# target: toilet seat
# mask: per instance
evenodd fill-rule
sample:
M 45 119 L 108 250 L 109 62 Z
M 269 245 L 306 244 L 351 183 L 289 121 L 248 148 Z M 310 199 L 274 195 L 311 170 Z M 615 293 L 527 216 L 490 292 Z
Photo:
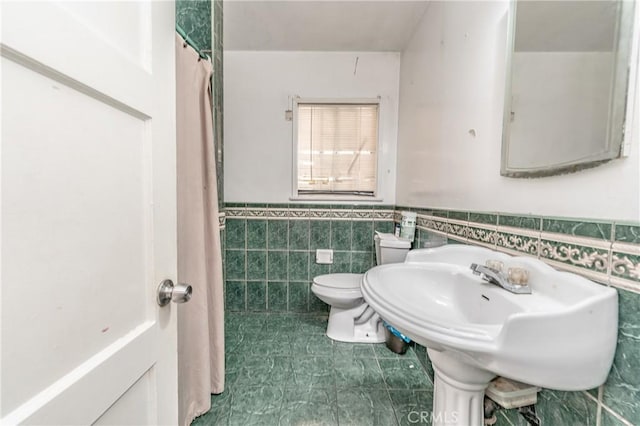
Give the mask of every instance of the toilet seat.
M 337 291 L 344 291 L 357 290 L 359 293 L 362 280 L 364 274 L 346 273 L 335 273 L 333 274 L 320 275 L 313 278 L 313 283 L 319 286 L 329 289 L 333 289 Z
M 313 278 L 312 290 L 317 296 L 322 297 L 343 308 L 351 307 L 361 302 L 362 296 L 360 285 L 364 274 L 346 273 L 336 273 L 317 276 Z

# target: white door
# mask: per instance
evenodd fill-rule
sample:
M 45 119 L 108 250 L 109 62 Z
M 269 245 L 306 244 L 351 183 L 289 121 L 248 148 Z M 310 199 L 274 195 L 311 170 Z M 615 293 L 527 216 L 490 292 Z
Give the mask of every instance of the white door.
M 1 16 L 1 293 L 0 424 L 111 424 L 116 425 L 177 424 L 176 304 L 160 308 L 155 301 L 155 289 L 164 278 L 176 279 L 174 2 L 1 2 Z

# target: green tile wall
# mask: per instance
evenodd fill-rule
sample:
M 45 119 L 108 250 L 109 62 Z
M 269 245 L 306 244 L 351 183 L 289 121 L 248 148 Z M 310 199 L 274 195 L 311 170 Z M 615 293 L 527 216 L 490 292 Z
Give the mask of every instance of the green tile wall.
M 176 0 L 176 22 L 197 45 L 202 50 L 206 50 L 211 51 L 211 43 L 212 39 L 211 34 L 211 23 L 212 3 L 208 0 Z
M 618 344 L 613 366 L 608 379 L 603 388 L 602 402 L 613 411 L 634 425 L 640 424 L 640 300 L 640 294 L 624 291 L 619 291 L 619 323 Z
M 346 205 L 318 206 L 295 204 L 287 205 L 279 204 L 275 205 L 230 203 L 226 207 L 225 248 L 226 310 L 232 311 L 275 312 L 326 312 L 329 308 L 312 294 L 310 287 L 313 277 L 321 274 L 343 272 L 363 273 L 375 264 L 373 236 L 375 231 L 393 232 L 393 206 L 358 206 Z M 315 264 L 315 249 L 330 248 L 334 250 L 334 263 L 330 265 Z

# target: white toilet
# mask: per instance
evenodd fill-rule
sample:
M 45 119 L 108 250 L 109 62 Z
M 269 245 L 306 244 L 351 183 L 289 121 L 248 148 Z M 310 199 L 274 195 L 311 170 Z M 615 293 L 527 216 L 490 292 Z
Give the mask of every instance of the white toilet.
M 328 321 L 327 336 L 333 340 L 354 343 L 380 343 L 385 341 L 385 333 L 381 318 L 364 300 L 360 288 L 363 274 L 343 273 L 336 273 L 316 276 L 311 287 L 312 292 L 320 299 L 331 306 Z M 403 262 L 410 248 L 411 242 L 391 234 L 376 232 L 375 238 L 376 261 L 377 265 Z

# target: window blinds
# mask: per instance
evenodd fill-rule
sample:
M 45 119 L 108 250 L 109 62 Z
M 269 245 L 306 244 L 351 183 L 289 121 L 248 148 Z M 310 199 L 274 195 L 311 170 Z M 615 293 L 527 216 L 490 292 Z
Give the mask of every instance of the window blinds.
M 299 103 L 297 113 L 297 136 L 298 194 L 324 193 L 374 195 L 377 181 L 378 117 L 379 104 L 324 104 Z

